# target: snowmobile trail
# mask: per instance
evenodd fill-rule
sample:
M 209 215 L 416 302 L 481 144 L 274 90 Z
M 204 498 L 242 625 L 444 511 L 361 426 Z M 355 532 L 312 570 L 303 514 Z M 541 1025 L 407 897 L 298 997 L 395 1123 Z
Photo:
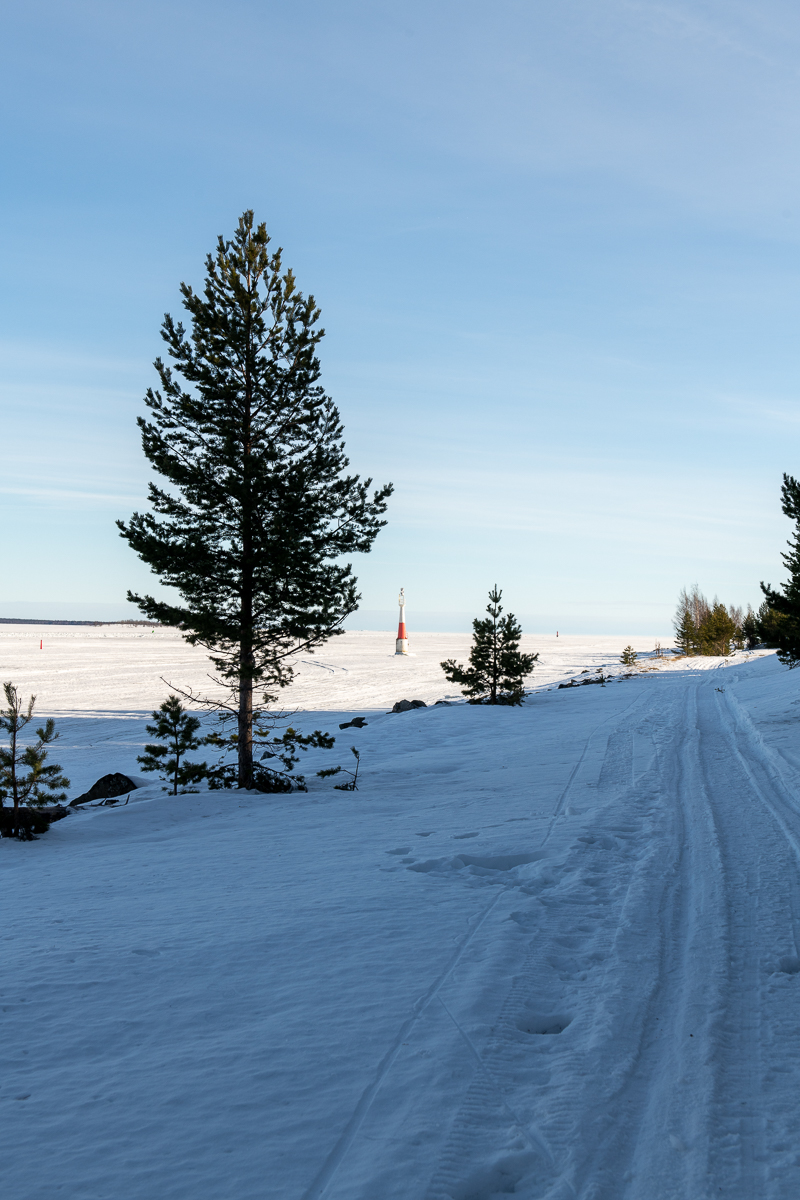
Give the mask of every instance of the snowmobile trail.
M 796 1071 L 799 1065 L 795 1036 L 797 1002 L 792 985 L 800 968 L 797 951 L 797 920 L 800 913 L 800 812 L 762 741 L 727 687 L 723 692 L 701 689 L 699 724 L 705 743 L 704 768 L 707 788 L 719 822 L 728 900 L 729 971 L 718 1048 L 716 1105 L 718 1125 L 726 1134 L 713 1142 L 711 1160 L 712 1178 L 733 1194 L 756 1197 L 790 1195 L 798 1186 L 797 1165 L 783 1140 L 796 1125 L 796 1111 L 780 1085 L 788 1071 Z
M 584 787 L 596 788 L 604 821 L 602 828 L 577 839 L 575 851 L 558 871 L 564 893 L 555 896 L 556 876 L 520 885 L 510 918 L 525 935 L 535 934 L 513 965 L 512 983 L 479 1058 L 483 1071 L 477 1073 L 453 1122 L 447 1146 L 427 1192 L 428 1200 L 489 1196 L 511 1192 L 527 1195 L 579 1195 L 582 1175 L 590 1173 L 595 1188 L 603 1168 L 585 1155 L 585 1138 L 575 1127 L 594 1109 L 597 1121 L 604 1121 L 597 1102 L 608 1091 L 607 1062 L 598 1050 L 614 1023 L 613 1006 L 627 999 L 618 989 L 619 965 L 640 935 L 633 916 L 641 906 L 641 886 L 646 879 L 645 860 L 628 880 L 619 868 L 629 857 L 625 848 L 639 827 L 637 822 L 615 820 L 606 802 L 641 788 L 657 757 L 647 719 L 640 719 L 641 698 L 619 713 L 600 757 L 592 763 L 594 780 L 583 780 Z M 629 1029 L 631 1041 L 609 1082 L 613 1093 L 623 1090 L 639 1053 L 641 1030 Z M 577 1034 L 590 990 L 586 985 L 595 976 L 609 1006 L 584 1022 L 588 1039 Z M 544 913 L 560 910 L 568 918 L 548 933 L 541 920 Z M 576 780 L 577 768 L 586 760 L 590 737 L 573 772 L 566 793 Z M 577 1054 L 581 1057 L 581 1069 L 574 1069 L 569 1061 Z M 502 1111 L 520 1114 L 510 1126 Z M 536 901 L 524 903 L 525 895 L 536 895 Z M 495 921 L 495 939 L 502 934 Z M 579 1137 L 584 1149 L 576 1153 Z M 586 854 L 593 860 L 587 871 Z
M 553 1156 L 535 1120 L 521 1118 L 512 1108 L 503 1082 L 508 1066 L 503 1034 L 480 1051 L 441 993 L 446 989 L 458 1000 L 460 988 L 456 985 L 447 986 L 457 961 L 453 962 L 426 995 L 412 1019 L 404 1024 L 372 1085 L 365 1091 L 346 1130 L 303 1200 L 327 1197 L 373 1196 L 377 1185 L 372 1177 L 362 1192 L 354 1188 L 353 1177 L 359 1170 L 344 1171 L 344 1162 L 376 1096 L 401 1048 L 425 1042 L 426 1030 L 417 1028 L 430 1000 L 436 997 L 457 1034 L 449 1051 L 463 1069 L 465 1053 L 470 1069 L 465 1076 L 466 1091 L 443 1158 L 448 1165 L 463 1162 L 465 1146 L 474 1146 L 498 1120 L 503 1129 L 510 1119 L 515 1138 L 523 1148 L 522 1160 L 529 1158 L 553 1165 Z M 623 744 L 627 753 L 622 774 L 629 782 L 633 770 L 630 738 L 626 732 L 630 712 L 641 707 L 646 697 L 637 694 L 621 707 L 593 722 L 584 738 L 564 786 L 553 805 L 552 813 L 534 855 L 540 857 L 561 821 L 565 819 L 579 787 L 596 787 Z M 501 889 L 479 916 L 458 954 L 459 959 L 484 923 L 483 938 L 490 944 L 503 940 L 502 929 L 519 903 L 521 882 L 511 866 L 491 881 Z M 529 954 L 525 962 L 515 964 L 514 984 L 498 1018 L 498 1029 L 505 1023 L 513 1038 L 520 1038 L 517 1023 L 536 974 L 536 960 Z M 408 1195 L 403 1176 L 395 1176 L 391 1183 L 381 1179 L 381 1197 Z M 384 1128 L 380 1136 L 402 1142 L 403 1111 L 391 1135 Z M 432 1197 L 447 1194 L 435 1180 L 428 1193 Z M 367 1144 L 360 1147 L 362 1157 L 372 1151 L 367 1133 Z M 446 1179 L 452 1183 L 453 1165 L 444 1167 Z M 441 1045 L 443 1039 L 440 1027 L 434 1039 Z M 457 1065 L 452 1066 L 453 1075 L 459 1074 Z M 337 1181 L 340 1170 L 345 1178 Z

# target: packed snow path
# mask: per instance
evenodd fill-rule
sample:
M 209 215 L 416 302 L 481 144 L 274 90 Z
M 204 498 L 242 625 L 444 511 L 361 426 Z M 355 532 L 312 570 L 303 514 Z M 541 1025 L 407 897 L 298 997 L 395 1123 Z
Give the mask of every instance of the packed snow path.
M 799 1077 L 800 759 L 795 731 L 800 679 L 770 656 L 676 663 L 608 686 L 538 692 L 519 711 L 454 707 L 370 717 L 365 730 L 346 730 L 336 747 L 359 744 L 365 773 L 361 792 L 346 795 L 317 780 L 308 796 L 264 797 L 216 793 L 167 799 L 151 788 L 126 807 L 70 817 L 35 844 L 0 843 L 6 905 L 0 1138 L 8 1192 L 18 1200 L 184 1200 L 490 1200 L 511 1194 L 537 1200 L 793 1199 L 800 1194 Z M 316 713 L 311 724 L 329 728 L 343 714 Z

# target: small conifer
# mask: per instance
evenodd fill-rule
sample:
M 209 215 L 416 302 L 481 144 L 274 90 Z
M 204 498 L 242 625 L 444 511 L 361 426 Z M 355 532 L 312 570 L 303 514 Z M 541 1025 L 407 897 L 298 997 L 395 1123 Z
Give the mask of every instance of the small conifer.
M 524 678 L 529 675 L 538 659 L 538 654 L 525 655 L 518 652 L 522 630 L 511 613 L 501 617 L 503 610 L 500 601 L 502 594 L 496 586 L 489 594 L 488 618 L 473 620 L 474 633 L 468 668 L 450 658 L 440 664 L 449 682 L 459 684 L 472 704 L 489 704 L 520 705 L 524 696 Z
M 36 741 L 23 746 L 20 739 L 23 730 L 32 721 L 36 697 L 31 696 L 26 707 L 14 684 L 8 682 L 3 685 L 6 707 L 0 707 L 0 729 L 8 736 L 8 745 L 0 748 L 0 808 L 9 797 L 15 812 L 14 831 L 18 837 L 22 828 L 16 818 L 20 805 L 39 807 L 49 802 L 60 802 L 66 800 L 66 791 L 60 790 L 70 787 L 70 781 L 62 773 L 62 768 L 56 764 L 45 765 L 48 752 L 45 748 L 58 738 L 52 718 L 48 718 L 43 726 L 36 730 Z
M 147 733 L 164 741 L 144 745 L 145 753 L 137 758 L 145 772 L 160 771 L 162 779 L 169 781 L 172 795 L 177 795 L 179 787 L 183 790 L 202 779 L 207 771 L 207 763 L 188 763 L 183 756 L 196 750 L 205 742 L 195 736 L 201 721 L 186 710 L 178 696 L 171 695 L 160 707 L 152 713 L 153 723 L 145 726 Z
M 620 657 L 620 662 L 627 666 L 631 666 L 635 664 L 638 656 L 632 646 L 628 645 L 624 649 Z

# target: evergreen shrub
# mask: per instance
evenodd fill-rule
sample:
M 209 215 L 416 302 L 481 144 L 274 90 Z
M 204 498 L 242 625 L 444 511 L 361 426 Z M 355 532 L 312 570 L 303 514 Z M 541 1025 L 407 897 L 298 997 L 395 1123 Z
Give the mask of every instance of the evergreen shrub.
M 502 594 L 496 586 L 489 594 L 488 618 L 473 620 L 473 644 L 470 652 L 468 668 L 450 658 L 440 664 L 449 682 L 460 685 L 470 704 L 520 705 L 524 697 L 524 681 L 538 660 L 538 654 L 525 655 L 518 652 L 522 630 L 511 613 L 501 617 L 503 610 L 500 601 Z

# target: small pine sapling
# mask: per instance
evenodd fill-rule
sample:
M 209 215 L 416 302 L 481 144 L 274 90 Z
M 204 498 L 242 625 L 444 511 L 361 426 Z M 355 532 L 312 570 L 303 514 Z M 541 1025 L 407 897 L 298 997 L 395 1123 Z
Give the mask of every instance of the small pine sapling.
M 449 682 L 460 685 L 470 704 L 487 704 L 520 705 L 524 697 L 524 678 L 529 675 L 538 659 L 538 654 L 525 655 L 518 652 L 522 630 L 511 613 L 501 618 L 502 607 L 499 603 L 502 595 L 496 586 L 489 594 L 488 618 L 473 620 L 473 643 L 469 658 L 470 665 L 466 668 L 452 659 L 441 662 L 441 666 Z
M 636 662 L 638 656 L 632 646 L 628 645 L 624 649 L 620 657 L 621 663 L 627 666 L 633 666 Z
M 162 776 L 171 786 L 171 795 L 177 795 L 179 787 L 183 793 L 193 784 L 203 779 L 208 771 L 206 763 L 187 762 L 183 756 L 198 749 L 205 741 L 194 736 L 200 726 L 200 720 L 188 712 L 177 695 L 171 694 L 163 704 L 152 713 L 153 723 L 146 726 L 147 734 L 164 740 L 144 745 L 145 754 L 138 756 L 137 760 L 145 772 L 160 771 Z
M 351 776 L 350 781 L 342 784 L 334 784 L 335 790 L 350 791 L 358 790 L 357 781 L 360 764 L 360 754 L 358 750 L 355 746 L 351 746 L 351 752 L 354 756 L 356 760 L 356 766 L 354 772 L 338 766 L 321 770 L 316 773 L 318 777 L 325 778 L 334 776 L 342 772 Z
M 56 764 L 45 765 L 48 752 L 45 748 L 58 738 L 52 718 L 48 718 L 43 726 L 36 730 L 36 742 L 22 746 L 20 742 L 22 731 L 32 721 L 36 697 L 31 696 L 26 707 L 14 684 L 8 682 L 3 685 L 6 707 L 0 707 L 0 729 L 8 736 L 8 745 L 0 748 L 0 807 L 4 806 L 5 798 L 11 798 L 14 807 L 13 836 L 20 836 L 24 828 L 18 817 L 20 805 L 38 807 L 50 802 L 66 801 L 66 791 L 60 790 L 70 787 L 70 781 L 62 773 L 62 768 Z

